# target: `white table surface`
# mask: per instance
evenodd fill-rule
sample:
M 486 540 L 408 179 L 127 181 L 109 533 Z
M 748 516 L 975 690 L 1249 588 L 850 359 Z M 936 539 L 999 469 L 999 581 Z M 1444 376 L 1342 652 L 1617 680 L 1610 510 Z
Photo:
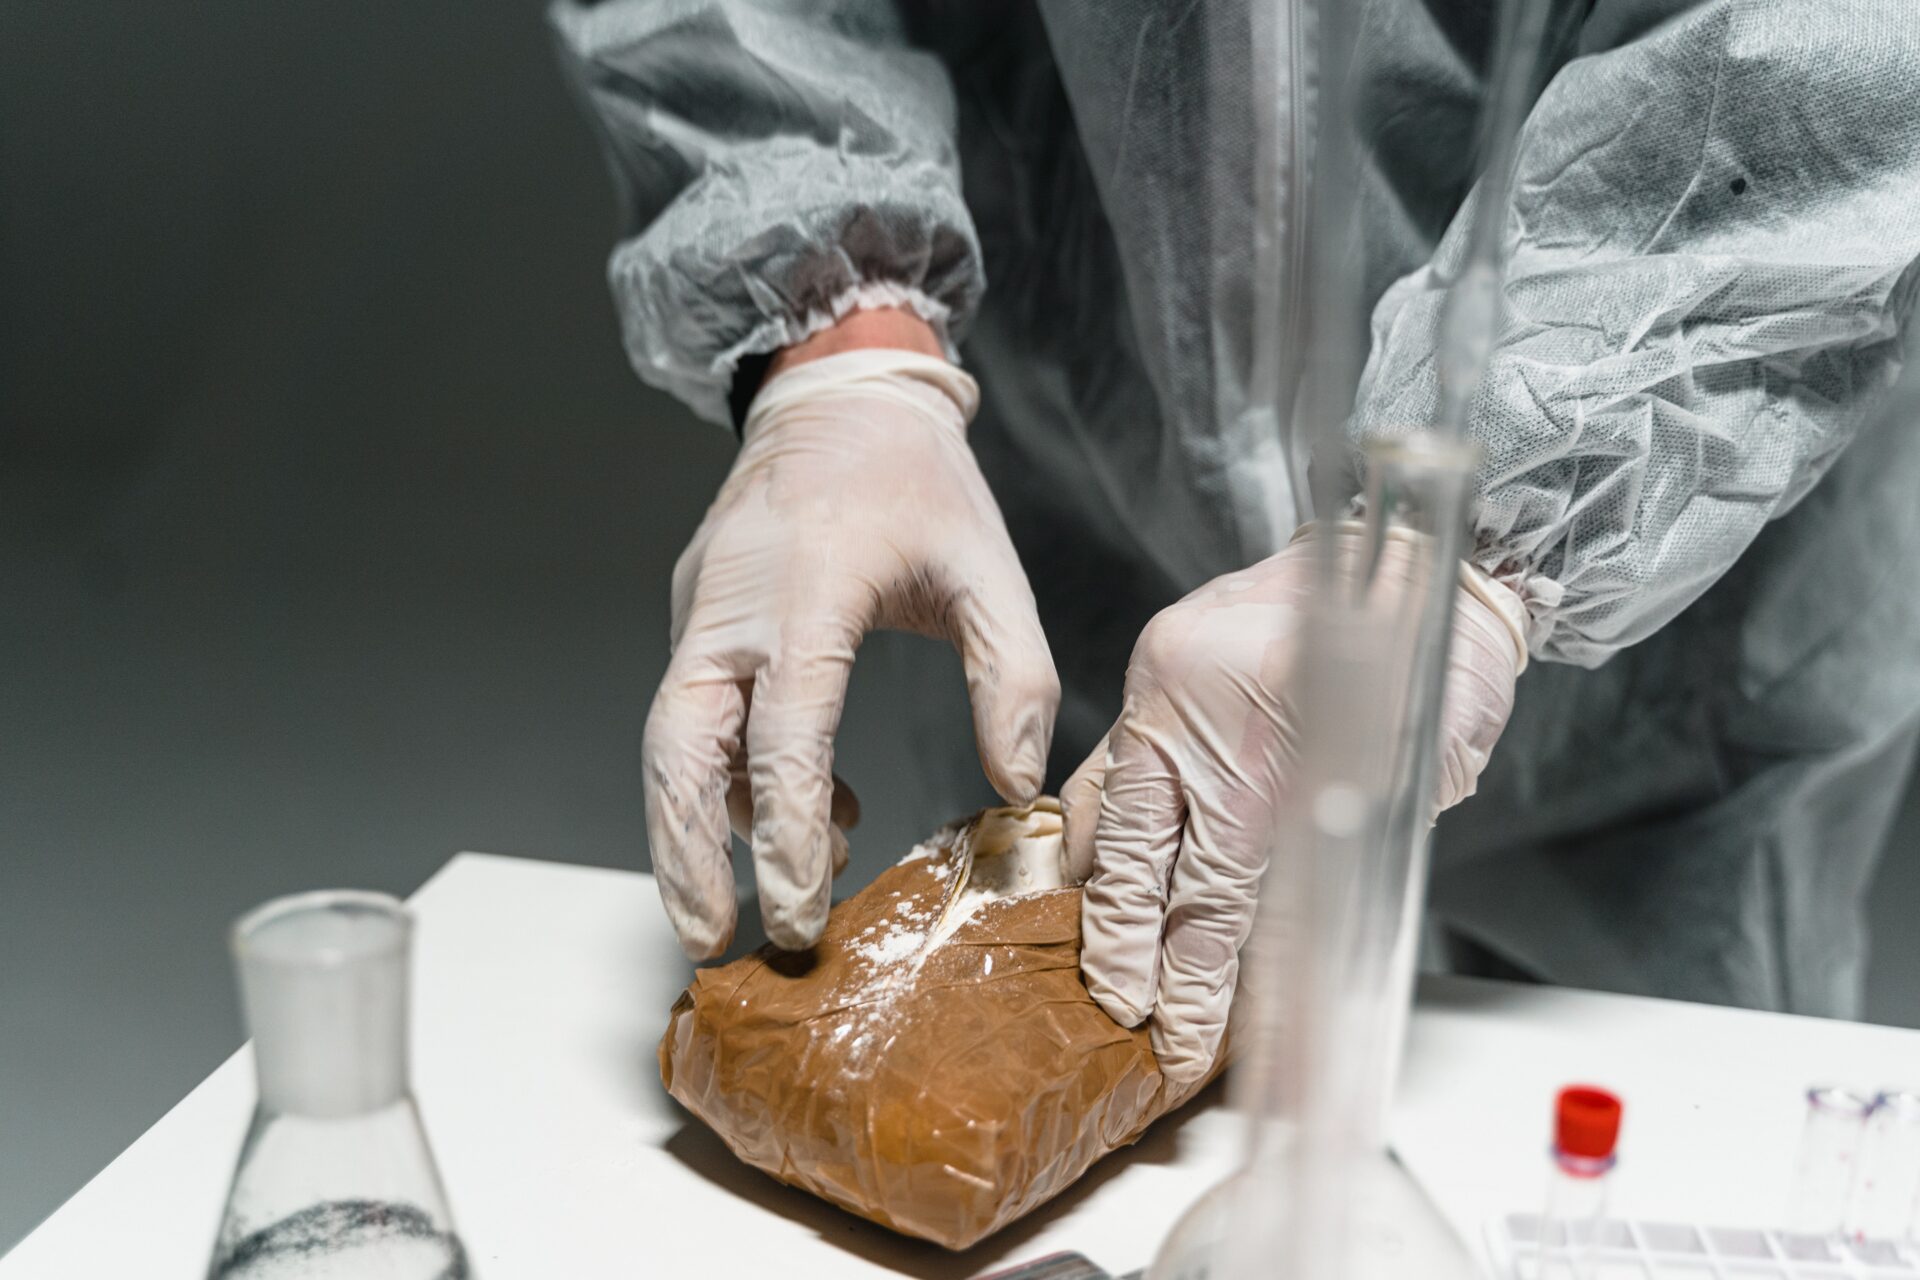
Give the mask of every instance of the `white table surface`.
M 904 1240 L 785 1187 L 735 1161 L 712 1134 L 674 1105 L 659 1085 L 655 1049 L 668 1007 L 688 977 L 649 877 L 637 874 L 463 853 L 417 893 L 415 1085 L 461 1230 L 481 1280 L 594 1280 L 618 1277 L 756 1274 L 756 1262 L 790 1280 L 884 1276 L 963 1277 L 1060 1248 L 1078 1248 L 1115 1272 L 1141 1266 L 1181 1210 L 1225 1172 L 1237 1145 L 1233 1122 L 1215 1095 L 1156 1126 L 1138 1146 L 1108 1158 L 1067 1195 L 964 1256 Z M 1625 1214 L 1768 1226 L 1784 1207 L 1808 1082 L 1920 1085 L 1920 1033 L 1647 1000 L 1452 979 L 1423 981 L 1395 1121 L 1396 1149 L 1474 1247 L 1490 1214 L 1535 1208 L 1543 1185 L 1547 1118 L 1554 1089 L 1576 1078 L 1616 1087 L 1629 1103 L 1613 1202 Z M 232 1163 L 252 1106 L 251 1064 L 242 1052 L 223 1065 L 0 1262 L 0 1280 L 201 1280 Z

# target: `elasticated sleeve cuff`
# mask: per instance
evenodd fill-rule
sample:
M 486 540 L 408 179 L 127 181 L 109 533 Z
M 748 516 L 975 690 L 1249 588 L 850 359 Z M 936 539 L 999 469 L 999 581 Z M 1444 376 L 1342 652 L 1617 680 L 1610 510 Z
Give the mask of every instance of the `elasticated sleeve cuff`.
M 563 1 L 550 10 L 570 76 L 600 133 L 628 224 L 607 268 L 628 355 L 642 379 L 683 399 L 702 417 L 725 424 L 741 361 L 796 343 L 859 308 L 905 307 L 927 320 L 951 352 L 985 290 L 976 233 L 960 194 L 952 88 L 939 61 L 908 46 L 891 4 L 838 2 L 796 15 L 740 0 L 618 1 L 589 7 Z
M 1524 130 L 1505 227 L 1509 254 L 1504 323 L 1471 407 L 1468 429 L 1484 450 L 1473 503 L 1474 564 L 1522 599 L 1535 656 L 1591 666 L 1658 630 L 1714 585 L 1770 521 L 1794 507 L 1877 411 L 1900 364 L 1920 267 L 1920 58 L 1901 6 L 1864 0 L 1855 19 L 1726 2 L 1704 4 L 1627 46 L 1574 61 L 1548 85 Z M 1391 286 L 1373 312 L 1373 344 L 1351 428 L 1361 441 L 1434 421 L 1441 395 L 1437 361 L 1447 290 L 1464 265 L 1467 236 L 1462 214 L 1427 266 Z

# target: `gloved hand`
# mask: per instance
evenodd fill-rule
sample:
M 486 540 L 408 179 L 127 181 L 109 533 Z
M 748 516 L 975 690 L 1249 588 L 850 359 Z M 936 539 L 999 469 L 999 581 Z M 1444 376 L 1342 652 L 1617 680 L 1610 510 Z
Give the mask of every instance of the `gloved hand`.
M 831 774 L 832 748 L 856 647 L 873 628 L 903 629 L 950 640 L 963 657 L 982 764 L 995 788 L 1010 802 L 1026 803 L 1040 791 L 1060 689 L 1030 587 L 965 436 L 979 396 L 972 378 L 943 360 L 899 350 L 858 350 L 809 361 L 771 378 L 752 404 L 736 464 L 673 574 L 673 656 L 648 718 L 643 749 L 647 822 L 655 874 L 683 948 L 696 960 L 718 956 L 731 940 L 737 916 L 728 823 L 751 843 L 766 934 L 779 946 L 798 949 L 816 942 L 827 918 L 831 875 L 844 865 L 851 798 Z
M 1351 573 L 1363 545 L 1363 526 L 1347 522 L 1298 535 L 1292 545 L 1259 564 L 1215 580 L 1155 616 L 1131 654 L 1120 718 L 1062 791 L 1070 870 L 1084 878 L 1082 969 L 1089 989 L 1107 1013 L 1128 1027 L 1152 1018 L 1151 1038 L 1162 1069 L 1177 1084 L 1204 1075 L 1219 1050 L 1283 792 L 1298 748 L 1295 714 L 1284 696 L 1306 605 L 1317 584 L 1315 537 L 1336 537 L 1336 563 Z M 1524 610 L 1516 594 L 1474 569 L 1465 569 L 1457 597 L 1441 722 L 1436 813 L 1470 795 L 1511 710 L 1516 678 L 1525 665 Z M 1411 585 L 1420 562 L 1412 545 L 1389 539 L 1378 570 L 1382 587 Z

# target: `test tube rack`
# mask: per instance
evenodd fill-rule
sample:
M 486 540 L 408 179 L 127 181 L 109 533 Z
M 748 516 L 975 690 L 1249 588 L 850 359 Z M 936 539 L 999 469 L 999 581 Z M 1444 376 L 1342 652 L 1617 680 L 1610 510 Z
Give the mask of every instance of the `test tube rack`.
M 1592 1280 L 1920 1280 L 1920 1246 L 1908 1241 L 1854 1240 L 1753 1228 L 1727 1228 L 1678 1223 L 1609 1219 L 1600 1223 Z M 1494 1274 L 1502 1280 L 1540 1280 L 1542 1219 L 1535 1215 L 1519 1214 L 1498 1216 L 1488 1223 L 1486 1234 Z M 1545 1243 L 1547 1260 L 1565 1256 L 1564 1240 L 1550 1237 Z M 1570 1274 L 1563 1268 L 1550 1268 L 1547 1277 Z

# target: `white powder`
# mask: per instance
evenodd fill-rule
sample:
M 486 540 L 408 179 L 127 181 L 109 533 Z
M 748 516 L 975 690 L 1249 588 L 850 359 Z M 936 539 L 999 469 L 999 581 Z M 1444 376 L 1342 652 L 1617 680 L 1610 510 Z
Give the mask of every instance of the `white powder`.
M 880 1059 L 891 1040 L 894 1023 L 893 1009 L 900 995 L 910 990 L 930 950 L 927 939 L 938 908 L 915 908 L 911 903 L 901 902 L 898 913 L 867 927 L 847 945 L 847 953 L 861 964 L 842 993 L 845 1003 L 830 1034 L 833 1043 L 844 1047 L 848 1069 L 865 1076 Z
M 891 965 L 910 958 L 925 944 L 926 936 L 925 932 L 901 930 L 889 933 L 870 941 L 858 944 L 852 948 L 853 953 L 867 963 L 878 965 Z
M 926 859 L 953 845 L 965 824 L 949 824 L 938 831 L 926 841 L 915 846 L 900 862 L 904 864 Z
M 869 925 L 856 936 L 847 948 L 851 955 L 876 970 L 888 970 L 917 956 L 927 945 L 931 931 L 938 918 L 941 904 L 919 905 L 895 891 L 893 915 Z M 924 860 L 944 852 L 946 847 L 939 842 L 943 837 L 950 842 L 954 837 L 950 831 L 916 847 L 904 862 Z M 950 858 L 934 864 L 929 871 L 935 881 L 943 886 L 952 880 L 958 869 Z M 883 987 L 895 984 L 878 977 L 863 979 L 863 986 Z
M 917 906 L 908 900 L 895 904 L 894 914 L 865 928 L 848 946 L 849 954 L 875 969 L 886 969 L 913 958 L 926 947 L 931 927 L 937 916 L 937 908 Z
M 921 902 L 895 892 L 892 911 L 870 924 L 846 944 L 846 953 L 857 962 L 839 996 L 845 1002 L 826 1036 L 836 1045 L 844 1044 L 849 1067 L 863 1073 L 883 1057 L 895 1029 L 894 1009 L 900 996 L 914 989 L 922 965 L 950 936 L 990 902 L 1057 887 L 1064 882 L 1057 810 L 1034 812 L 995 809 L 965 828 L 949 827 L 915 848 L 902 862 L 932 861 L 928 871 L 943 890 Z M 985 955 L 983 973 L 992 974 L 993 958 Z M 964 873 L 965 880 L 954 893 L 954 879 Z
M 960 854 L 966 868 L 966 880 L 934 930 L 932 942 L 937 946 L 955 933 L 989 903 L 1063 887 L 1068 883 L 1065 868 L 1062 822 L 1057 807 L 1025 809 L 999 809 L 986 811 L 962 834 Z
M 876 969 L 891 969 L 940 946 L 990 902 L 1060 887 L 1066 883 L 1060 819 L 1057 810 L 990 810 L 965 829 L 947 829 L 914 849 L 904 862 L 928 859 L 951 849 L 953 855 L 936 862 L 930 872 L 944 886 L 965 866 L 967 879 L 958 893 L 942 904 L 920 905 L 895 892 L 894 916 L 864 929 L 849 948 L 852 955 Z

